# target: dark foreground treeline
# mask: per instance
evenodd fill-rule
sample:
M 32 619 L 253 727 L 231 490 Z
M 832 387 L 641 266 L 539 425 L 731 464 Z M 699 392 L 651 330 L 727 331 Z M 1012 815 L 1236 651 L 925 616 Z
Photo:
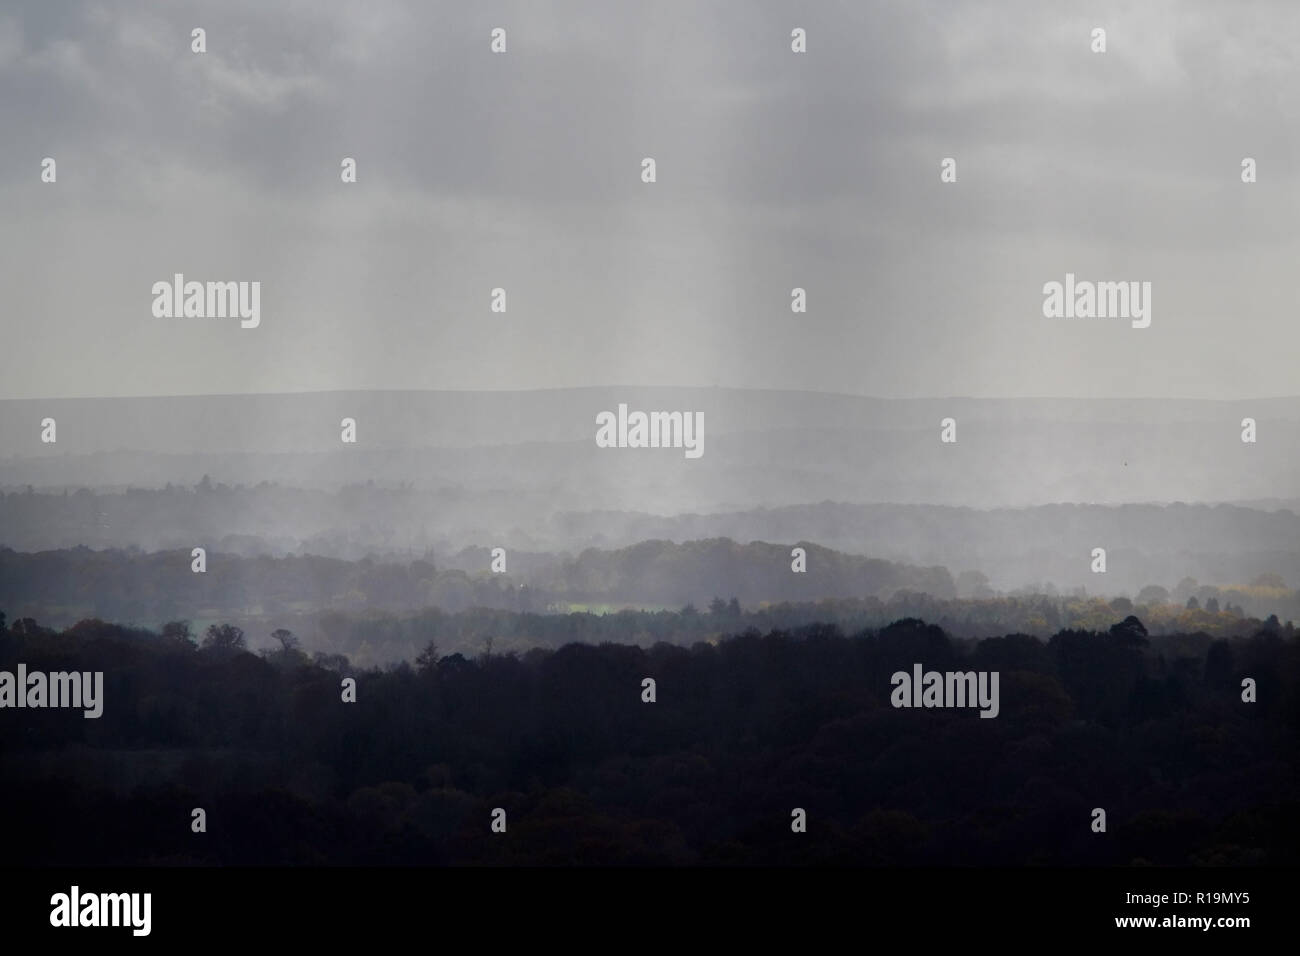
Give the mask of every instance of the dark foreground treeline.
M 1060 631 L 1048 643 L 1021 634 L 967 643 L 913 618 L 848 637 L 825 624 L 681 647 L 576 644 L 522 654 L 438 657 L 432 647 L 413 665 L 358 672 L 341 657 L 307 658 L 285 634 L 282 650 L 258 656 L 241 650 L 237 632 L 215 628 L 202 643 L 88 620 L 61 634 L 31 625 L 0 631 L 0 670 L 104 671 L 103 717 L 89 720 L 69 710 L 0 710 L 0 817 L 6 821 L 3 855 L 8 864 L 1008 864 L 1295 864 L 1298 860 L 1296 744 L 1300 737 L 1300 639 L 1275 628 L 1228 641 L 1197 634 L 1150 637 L 1133 617 L 1106 632 Z M 976 710 L 894 709 L 889 676 L 918 662 L 928 670 L 998 670 L 1000 716 L 981 720 Z M 807 833 L 791 832 L 792 809 L 807 810 Z M 192 809 L 206 810 L 207 833 L 191 832 Z M 493 808 L 506 810 L 507 832 L 490 831 Z M 1245 677 L 1257 681 L 1258 703 L 1241 701 Z M 356 678 L 356 703 L 342 702 L 343 678 Z M 1092 832 L 1092 810 L 1107 813 L 1107 833 Z M 657 702 L 641 700 L 645 677 L 657 681 Z

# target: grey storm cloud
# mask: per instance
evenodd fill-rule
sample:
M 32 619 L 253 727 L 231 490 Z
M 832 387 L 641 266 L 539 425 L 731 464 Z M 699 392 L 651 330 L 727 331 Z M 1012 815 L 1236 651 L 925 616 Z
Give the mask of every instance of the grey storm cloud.
M 770 386 L 882 395 L 1245 397 L 1289 391 L 1300 333 L 1290 315 L 1300 161 L 1295 97 L 1300 9 L 1284 3 L 802 3 L 621 2 L 8 4 L 0 14 L 0 279 L 6 292 L 0 397 L 261 392 L 350 388 L 529 388 L 601 384 Z M 261 281 L 263 322 L 255 331 L 217 320 L 153 318 L 150 285 L 179 271 L 190 278 Z M 1152 282 L 1152 325 L 1044 319 L 1041 287 L 1071 271 L 1085 278 Z M 510 296 L 506 315 L 489 312 L 489 292 L 500 285 Z M 356 157 L 360 183 L 339 183 L 341 157 Z M 1258 159 L 1259 183 L 1240 183 L 1242 157 Z M 38 181 L 43 156 L 58 160 L 58 184 Z M 791 54 L 790 29 L 807 29 L 809 53 Z M 509 53 L 489 52 L 489 31 L 507 29 Z M 956 158 L 958 183 L 939 183 L 939 161 Z M 792 287 L 807 288 L 808 313 L 789 311 Z M 658 183 L 639 182 L 643 156 L 657 159 Z M 190 53 L 190 29 L 206 29 L 208 53 Z M 1108 52 L 1089 51 L 1092 27 L 1107 29 Z

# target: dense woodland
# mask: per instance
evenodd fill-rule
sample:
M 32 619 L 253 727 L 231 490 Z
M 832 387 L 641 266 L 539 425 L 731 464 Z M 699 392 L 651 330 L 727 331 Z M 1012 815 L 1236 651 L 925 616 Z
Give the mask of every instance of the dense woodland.
M 687 542 L 649 541 L 615 551 L 589 550 L 560 562 L 512 552 L 506 574 L 491 573 L 488 549 L 460 552 L 457 566 L 440 566 L 431 559 L 346 561 L 315 555 L 241 557 L 216 551 L 206 554 L 206 573 L 193 573 L 190 551 L 147 552 L 80 548 L 26 554 L 0 547 L 0 603 L 15 620 L 30 618 L 61 629 L 88 617 L 153 628 L 186 617 L 198 631 L 213 623 L 233 623 L 247 632 L 252 649 L 265 645 L 272 630 L 288 627 L 314 648 L 342 654 L 367 667 L 414 657 L 431 638 L 448 652 L 477 655 L 492 638 L 500 651 L 559 646 L 570 641 L 689 644 L 754 627 L 763 632 L 829 622 L 851 633 L 906 617 L 922 617 L 957 637 L 985 637 L 1011 631 L 1047 638 L 1062 628 L 1103 630 L 1134 612 L 1154 635 L 1196 631 L 1223 637 L 1250 635 L 1270 618 L 1284 622 L 1300 619 L 1300 594 L 1273 573 L 1234 587 L 1209 587 L 1186 577 L 1174 587 L 1145 586 L 1131 598 L 1090 596 L 1086 591 L 995 593 L 979 571 L 951 576 L 945 568 L 923 568 L 849 555 L 805 544 L 809 573 L 791 574 L 789 546 L 711 539 Z
M 0 669 L 103 670 L 105 704 L 99 720 L 66 710 L 5 711 L 0 765 L 0 814 L 23 823 L 6 834 L 6 859 L 13 864 L 458 863 L 491 864 L 1296 864 L 1300 793 L 1295 766 L 1300 727 L 1300 639 L 1272 620 L 1248 636 L 1219 640 L 1202 633 L 1155 636 L 1132 616 L 1103 631 L 1060 630 L 1047 641 L 1021 634 L 967 642 L 914 618 L 850 634 L 831 624 L 739 633 L 686 646 L 571 643 L 519 653 L 445 654 L 431 641 L 414 660 L 384 669 L 357 669 L 339 654 L 306 653 L 288 630 L 275 634 L 275 649 L 252 654 L 238 627 L 215 624 L 199 635 L 176 623 L 161 633 L 88 620 L 59 633 L 26 619 L 0 629 Z M 890 706 L 890 674 L 919 661 L 928 669 L 998 670 L 1001 714 L 990 721 L 967 709 L 896 709 Z M 509 814 L 506 834 L 490 833 L 490 814 L 498 806 Z M 808 811 L 807 833 L 790 832 L 794 807 Z M 1108 832 L 1091 831 L 1092 808 L 1107 809 Z M 207 833 L 190 832 L 194 807 L 207 810 Z M 1242 702 L 1242 678 L 1257 681 L 1258 702 Z M 357 680 L 356 703 L 341 700 L 344 677 Z M 657 701 L 641 700 L 644 677 L 657 681 Z
M 660 642 L 689 647 L 699 641 L 713 642 L 729 633 L 796 629 L 817 624 L 835 625 L 847 634 L 878 628 L 905 617 L 923 617 L 954 637 L 975 638 L 1001 634 L 1003 630 L 1045 638 L 1062 629 L 1105 631 L 1132 613 L 1138 614 L 1153 634 L 1199 633 L 1209 637 L 1247 637 L 1265 628 L 1290 637 L 1295 625 L 1270 615 L 1264 620 L 1242 616 L 1237 607 L 1208 609 L 1169 605 L 1135 606 L 1128 599 L 1064 598 L 1036 595 L 994 599 L 942 601 L 917 592 L 899 591 L 884 602 L 874 598 L 781 604 L 743 610 L 735 599 L 714 598 L 707 607 L 688 606 L 678 611 L 623 610 L 613 613 L 538 614 L 479 608 L 451 614 L 434 607 L 400 615 L 381 611 L 351 614 L 337 611 L 304 616 L 289 626 L 318 650 L 346 655 L 357 664 L 382 666 L 400 660 L 413 660 L 431 638 L 446 652 L 474 656 L 493 646 L 497 652 L 523 653 L 535 647 L 554 649 L 572 641 L 630 643 L 647 648 Z M 250 644 L 270 641 L 265 625 L 257 632 L 250 631 Z

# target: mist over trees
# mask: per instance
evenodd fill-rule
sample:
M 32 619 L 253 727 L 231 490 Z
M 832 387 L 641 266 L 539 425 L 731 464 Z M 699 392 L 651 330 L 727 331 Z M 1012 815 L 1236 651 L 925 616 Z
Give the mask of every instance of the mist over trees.
M 0 545 L 28 552 L 84 547 L 168 551 L 203 546 L 210 551 L 247 557 L 309 555 L 349 560 L 432 560 L 441 568 L 479 570 L 484 549 L 502 544 L 513 554 L 512 572 L 531 572 L 579 558 L 586 550 L 617 551 L 657 540 L 679 543 L 725 538 L 738 542 L 812 542 L 828 550 L 902 564 L 981 573 L 994 589 L 1006 591 L 1033 586 L 1132 595 L 1149 584 L 1172 588 L 1183 576 L 1221 587 L 1244 584 L 1265 573 L 1294 584 L 1300 581 L 1300 518 L 1289 508 L 1183 504 L 1097 505 L 1061 504 L 1022 509 L 981 510 L 926 505 L 823 503 L 672 516 L 592 509 L 590 501 L 573 511 L 560 510 L 554 497 L 534 488 L 510 492 L 461 486 L 429 488 L 369 483 L 330 489 L 289 487 L 266 482 L 232 486 L 205 478 L 194 485 L 92 492 L 86 489 L 0 491 Z M 1106 575 L 1092 575 L 1086 557 L 1095 546 L 1106 547 L 1112 558 Z M 807 597 L 806 593 L 757 593 L 752 600 Z
M 0 667 L 103 670 L 106 708 L 94 721 L 35 708 L 0 750 L 0 812 L 23 821 L 9 848 L 15 863 L 934 864 L 1293 864 L 1297 858 L 1295 746 L 1300 564 L 1295 399 L 1250 403 L 1271 430 L 1244 472 L 1236 463 L 1238 403 L 902 401 L 728 390 L 642 390 L 637 405 L 703 409 L 710 452 L 704 457 L 604 455 L 588 434 L 593 407 L 613 407 L 601 389 L 493 395 L 374 393 L 46 403 L 78 447 L 27 445 L 31 403 L 0 403 L 0 426 L 22 436 L 0 468 Z M 962 710 L 900 710 L 890 705 L 890 674 L 917 664 L 1000 673 L 1003 699 L 997 721 Z M 359 419 L 363 443 L 340 452 L 333 424 L 343 414 Z M 189 839 L 188 812 L 201 805 L 215 824 L 200 844 Z M 493 809 L 509 808 L 510 841 L 485 836 Z M 962 440 L 941 446 L 934 424 L 952 414 Z M 1104 841 L 1087 824 L 1099 803 L 1112 820 Z M 791 843 L 791 808 L 807 812 L 809 828 Z M 1089 566 L 1095 548 L 1108 552 L 1104 575 Z
M 965 572 L 954 581 L 945 568 L 919 568 L 843 554 L 804 543 L 810 572 L 792 573 L 789 546 L 715 539 L 677 544 L 655 540 L 614 552 L 586 551 L 577 556 L 509 555 L 508 573 L 491 573 L 487 548 L 461 552 L 454 560 L 477 571 L 440 567 L 430 559 L 344 561 L 312 555 L 248 558 L 209 552 L 204 573 L 193 573 L 190 551 L 151 553 L 78 549 L 27 554 L 0 548 L 0 603 L 16 619 L 33 618 L 61 628 L 91 616 L 150 628 L 185 619 L 199 630 L 219 621 L 241 627 L 260 645 L 275 628 L 286 627 L 302 637 L 311 648 L 356 655 L 367 665 L 412 657 L 418 644 L 432 636 L 452 648 L 476 654 L 485 639 L 498 638 L 503 650 L 553 647 L 570 640 L 606 640 L 647 645 L 659 640 L 686 645 L 729 629 L 798 627 L 820 621 L 855 630 L 910 616 L 925 617 L 958 637 L 985 637 L 1008 629 L 1045 638 L 1061 628 L 1104 629 L 1136 610 L 1154 633 L 1199 632 L 1219 637 L 1249 634 L 1268 617 L 1279 623 L 1300 619 L 1300 594 L 1276 575 L 1259 575 L 1248 584 L 1219 589 L 1185 577 L 1171 589 L 1150 585 L 1131 598 L 1028 590 L 997 595 L 980 572 Z M 689 606 L 701 614 L 672 614 Z
M 611 553 L 589 550 L 573 558 L 546 556 L 513 561 L 514 573 L 492 573 L 488 549 L 481 549 L 477 571 L 439 570 L 431 560 L 379 561 L 368 558 L 350 562 L 313 555 L 245 558 L 213 552 L 206 555 L 206 572 L 193 573 L 189 549 L 175 552 L 92 551 L 85 548 L 27 554 L 0 548 L 0 600 L 31 615 L 38 606 L 48 618 L 68 613 L 92 614 L 140 623 L 189 614 L 280 615 L 309 610 L 380 608 L 396 610 L 432 606 L 456 611 L 478 606 L 543 612 L 558 604 L 623 604 L 677 607 L 725 593 L 745 602 L 867 595 L 887 596 L 905 588 L 944 598 L 956 596 L 953 582 L 946 569 L 915 567 L 834 552 L 806 543 L 801 545 L 817 573 L 792 574 L 791 546 L 754 542 L 744 545 L 721 539 L 680 544 L 653 540 Z

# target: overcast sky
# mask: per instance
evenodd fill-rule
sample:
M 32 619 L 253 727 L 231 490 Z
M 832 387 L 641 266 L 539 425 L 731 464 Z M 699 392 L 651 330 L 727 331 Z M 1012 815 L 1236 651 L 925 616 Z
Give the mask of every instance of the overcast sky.
M 885 396 L 1134 396 L 1232 398 L 1295 394 L 1300 325 L 1296 315 L 1300 254 L 1300 3 L 844 2 L 331 2 L 89 3 L 33 0 L 0 7 L 0 398 L 155 395 L 370 388 L 521 388 L 619 384 L 804 388 Z M 178 272 L 193 280 L 260 280 L 262 326 L 244 330 L 235 319 L 154 318 L 151 285 Z M 1152 321 L 1044 319 L 1042 285 L 1069 272 L 1082 279 L 1151 281 Z M 808 314 L 790 313 L 791 287 L 807 288 Z M 342 157 L 357 158 L 359 183 L 340 183 Z M 489 312 L 490 290 L 507 289 L 508 313 Z M 940 160 L 956 158 L 958 183 L 940 183 Z M 1258 184 L 1240 182 L 1244 156 L 1258 160 Z M 508 53 L 492 55 L 489 32 L 507 29 Z M 40 183 L 42 157 L 57 160 L 57 184 Z M 189 51 L 194 26 L 207 29 L 207 54 Z M 790 52 L 792 28 L 807 29 L 807 54 Z M 641 183 L 641 159 L 656 158 L 658 183 Z M 1090 52 L 1090 30 L 1106 28 L 1108 52 Z

